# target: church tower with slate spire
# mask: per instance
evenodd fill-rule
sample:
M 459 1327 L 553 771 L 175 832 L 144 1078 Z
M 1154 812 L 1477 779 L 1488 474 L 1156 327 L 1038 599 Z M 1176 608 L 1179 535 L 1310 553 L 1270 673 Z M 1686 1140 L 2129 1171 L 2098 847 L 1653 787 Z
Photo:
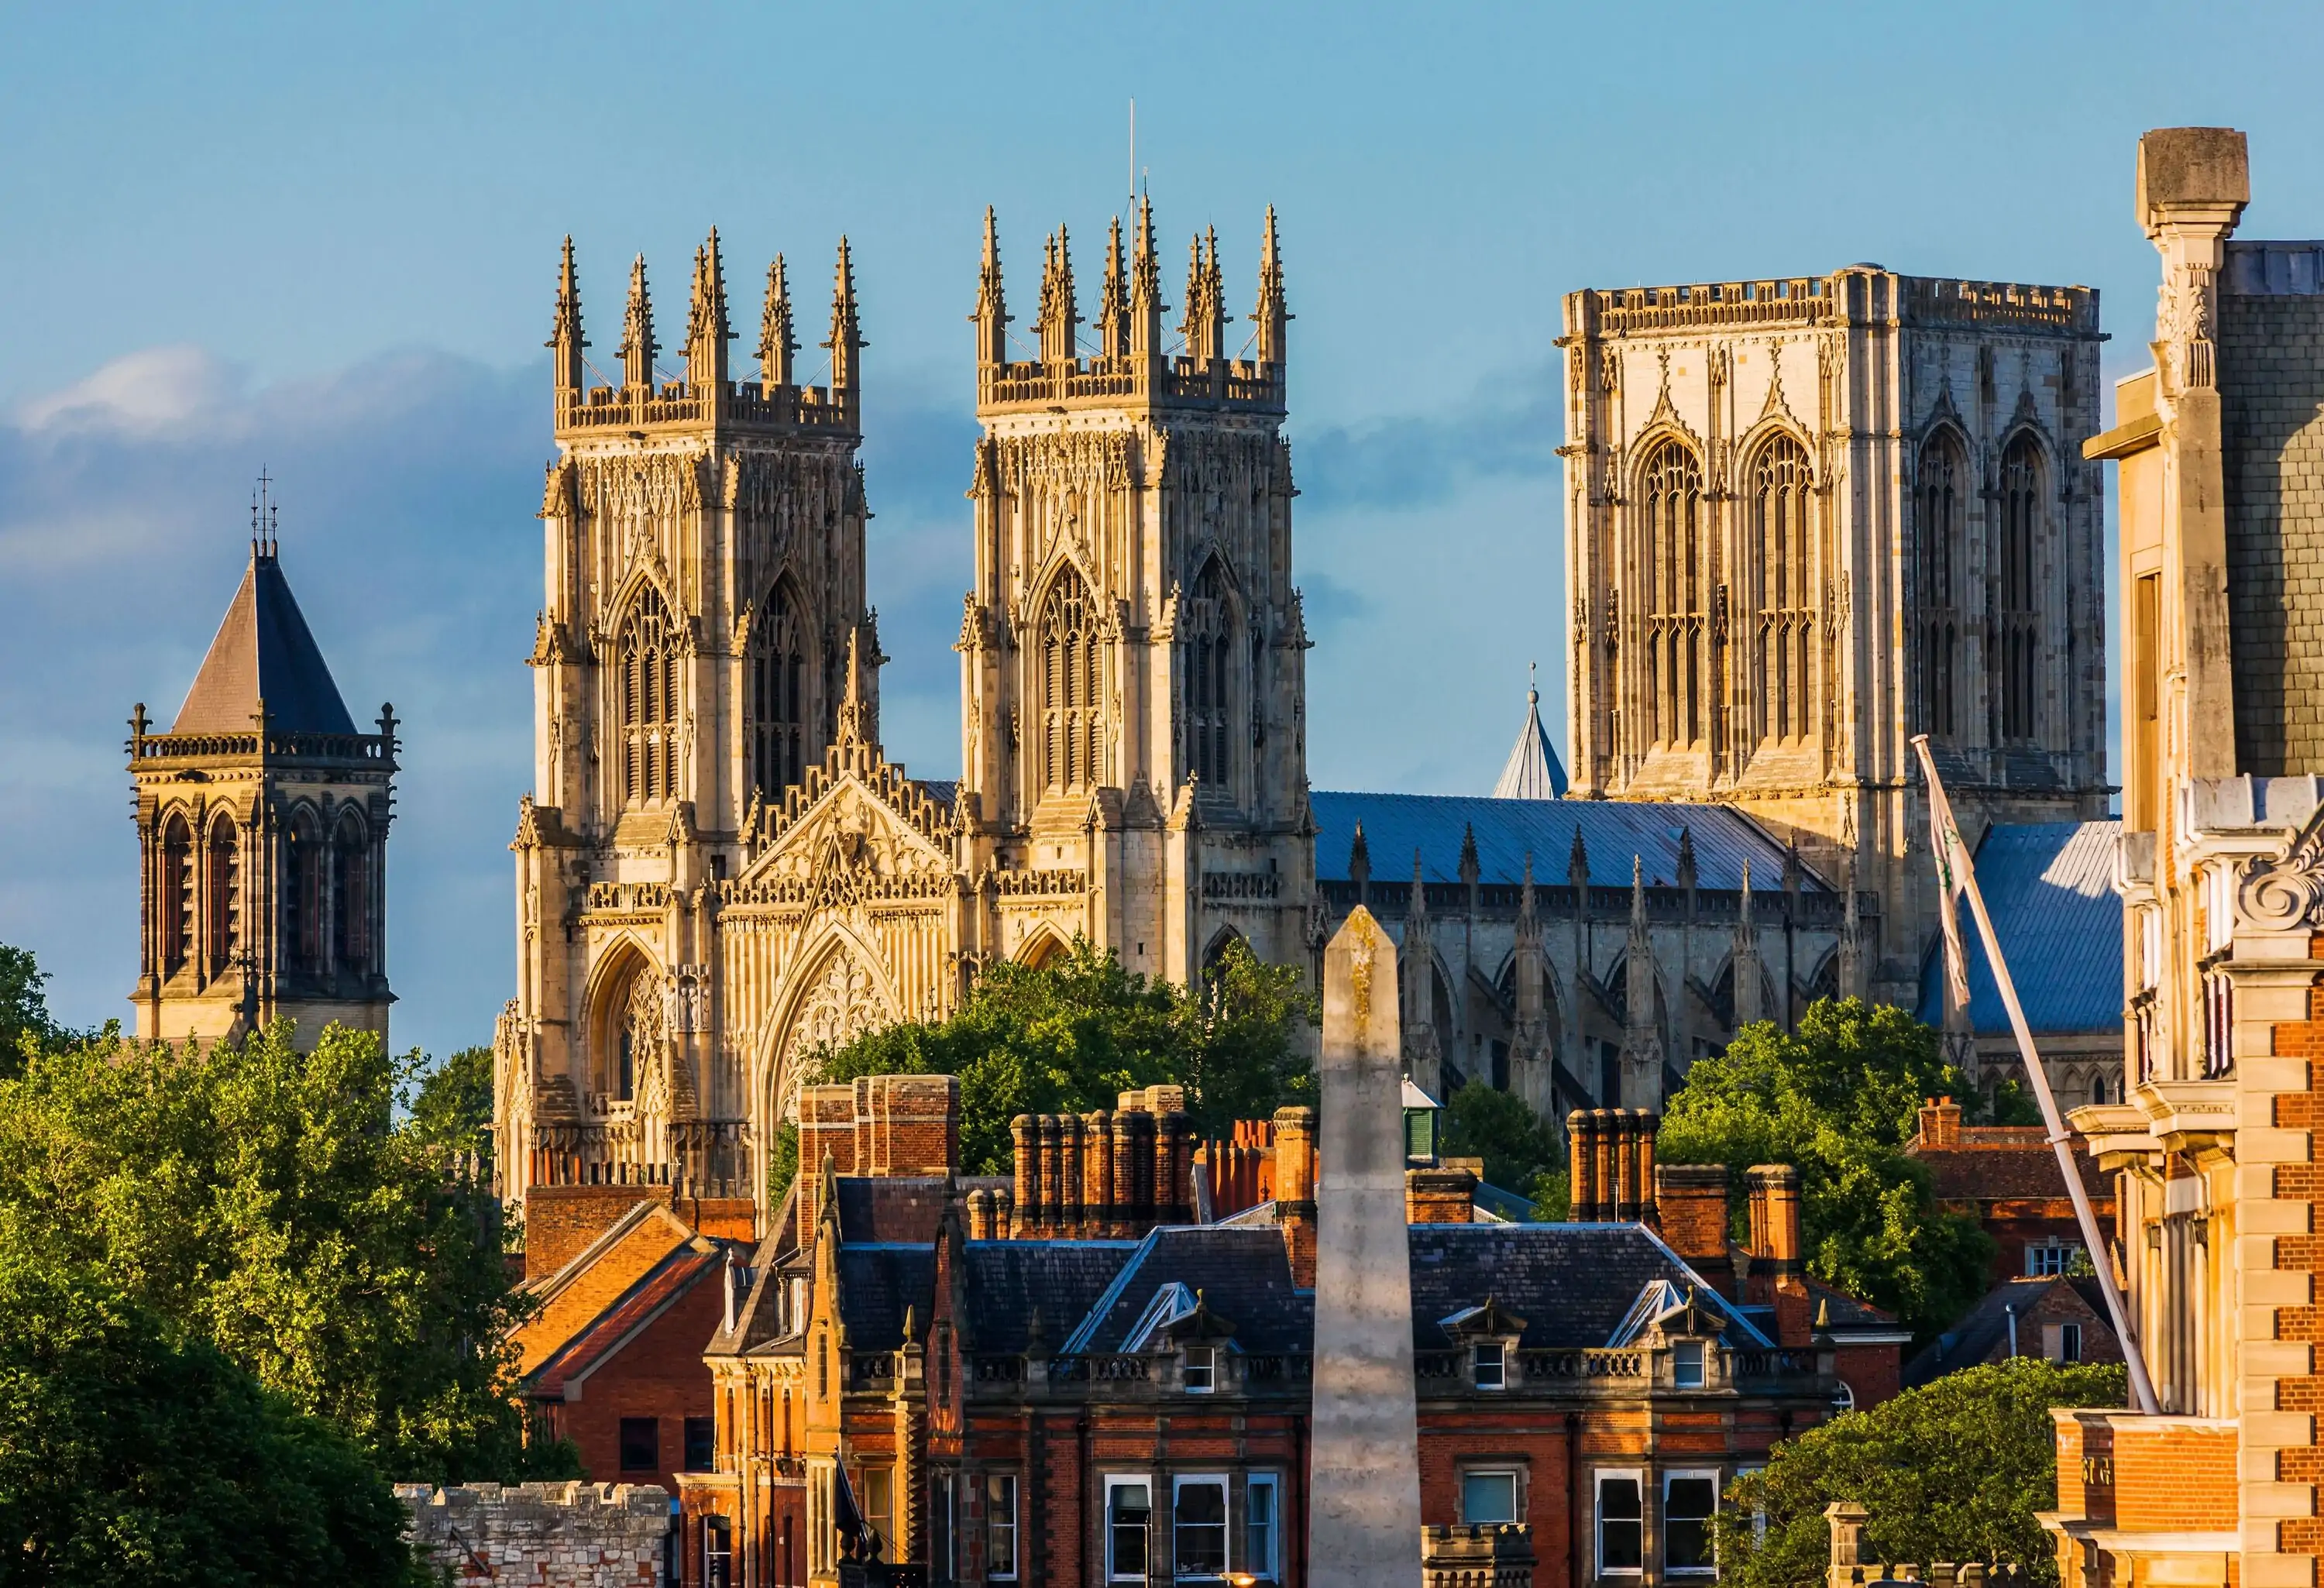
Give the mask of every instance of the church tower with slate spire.
M 397 743 L 392 707 L 383 706 L 374 734 L 357 731 L 281 570 L 263 477 L 248 567 L 179 714 L 166 731 L 152 732 L 141 702 L 132 716 L 128 747 L 140 848 L 140 977 L 131 998 L 140 1039 L 217 1041 L 289 1019 L 303 1048 L 333 1022 L 386 1036 L 392 995 L 385 971 L 385 855 Z

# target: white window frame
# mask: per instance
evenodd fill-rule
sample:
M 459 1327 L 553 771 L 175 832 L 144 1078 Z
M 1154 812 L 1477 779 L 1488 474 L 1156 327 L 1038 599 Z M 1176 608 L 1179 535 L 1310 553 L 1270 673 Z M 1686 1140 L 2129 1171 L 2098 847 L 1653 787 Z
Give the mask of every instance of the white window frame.
M 1510 1514 L 1506 1523 L 1522 1523 L 1526 1517 L 1526 1472 L 1521 1464 L 1478 1462 L 1462 1464 L 1458 1470 L 1460 1509 L 1460 1520 L 1463 1525 L 1487 1520 L 1469 1515 L 1467 1485 L 1471 1478 L 1507 1476 L 1510 1482 Z M 1489 1519 L 1493 1525 L 1505 1525 L 1503 1519 Z
M 1244 1571 L 1251 1576 L 1271 1581 L 1278 1579 L 1280 1568 L 1280 1542 L 1283 1522 L 1280 1474 L 1270 1473 L 1253 1473 L 1247 1477 L 1244 1515 Z M 1252 1497 L 1262 1492 L 1269 1495 L 1265 1550 L 1253 1547 Z
M 1644 1576 L 1647 1520 L 1645 1502 L 1646 1491 L 1645 1470 L 1637 1468 L 1594 1468 L 1591 1482 L 1593 1548 L 1597 1572 L 1600 1576 Z M 1638 1528 L 1640 1565 L 1610 1567 L 1607 1563 L 1605 1545 L 1607 1519 L 1604 1513 L 1604 1491 L 1609 1482 L 1628 1482 L 1638 1498 L 1639 1515 L 1636 1519 L 1621 1519 L 1624 1524 Z
M 1716 1535 L 1712 1524 L 1721 1506 L 1722 1486 L 1718 1468 L 1680 1468 L 1665 1470 L 1662 1475 L 1660 1527 L 1664 1575 L 1710 1577 L 1717 1575 Z M 1672 1519 L 1669 1497 L 1674 1482 L 1690 1479 L 1707 1479 L 1711 1486 L 1711 1510 L 1705 1518 L 1683 1519 L 1702 1521 L 1706 1530 L 1706 1544 L 1712 1556 L 1709 1565 L 1679 1567 L 1669 1565 L 1668 1533 Z
M 1471 1346 L 1472 1377 L 1475 1388 L 1480 1390 L 1501 1391 L 1508 1388 L 1508 1348 L 1505 1341 L 1498 1340 L 1476 1341 Z M 1492 1354 L 1489 1377 L 1488 1351 Z
M 989 1472 L 984 1474 L 984 1490 L 982 1505 L 984 1538 L 984 1575 L 992 1581 L 1016 1581 L 1020 1571 L 1019 1483 L 1018 1474 L 1012 1472 Z M 994 1565 L 996 1535 L 1006 1535 L 1010 1564 L 1006 1571 L 996 1570 Z M 1006 1484 L 1007 1515 L 1004 1520 L 996 1520 L 994 1507 L 994 1487 Z
M 1106 1582 L 1146 1583 L 1151 1570 L 1154 1544 L 1153 1502 L 1157 1482 L 1151 1473 L 1107 1474 L 1103 1479 L 1102 1507 L 1100 1522 L 1104 1531 L 1103 1557 Z M 1114 1528 L 1115 1493 L 1124 1488 L 1141 1488 L 1147 1495 L 1147 1520 L 1145 1524 L 1147 1569 L 1124 1574 L 1116 1569 Z
M 1710 1377 L 1710 1342 L 1699 1339 L 1681 1339 L 1673 1343 L 1673 1385 L 1677 1390 L 1701 1390 L 1708 1387 Z M 1692 1376 L 1690 1380 L 1688 1358 L 1691 1352 L 1692 1357 Z
M 1188 1394 L 1208 1394 L 1215 1391 L 1219 1364 L 1219 1352 L 1215 1345 L 1190 1343 L 1183 1347 L 1182 1388 Z M 1202 1380 L 1195 1381 L 1198 1371 Z
M 1213 1582 L 1234 1571 L 1232 1543 L 1231 1512 L 1229 1504 L 1231 1487 L 1229 1475 L 1223 1473 L 1192 1473 L 1170 1476 L 1171 1512 L 1169 1532 L 1170 1565 L 1169 1579 L 1183 1582 Z M 1221 1561 L 1219 1572 L 1181 1575 L 1178 1570 L 1179 1495 L 1185 1489 L 1194 1486 L 1215 1487 L 1219 1491 L 1221 1505 L 1220 1540 Z

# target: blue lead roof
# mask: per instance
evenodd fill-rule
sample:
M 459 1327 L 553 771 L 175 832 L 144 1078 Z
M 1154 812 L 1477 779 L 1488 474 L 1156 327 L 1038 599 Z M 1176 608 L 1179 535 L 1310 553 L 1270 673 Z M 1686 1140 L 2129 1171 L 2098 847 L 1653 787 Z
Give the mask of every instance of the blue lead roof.
M 1318 881 L 1349 882 L 1352 838 L 1359 821 L 1364 830 L 1374 888 L 1408 885 L 1416 848 L 1428 882 L 1457 882 L 1464 833 L 1473 830 L 1482 882 L 1518 884 L 1529 850 L 1537 885 L 1564 886 L 1574 833 L 1583 835 L 1593 887 L 1629 887 L 1633 854 L 1642 859 L 1648 886 L 1675 886 L 1681 830 L 1689 833 L 1696 860 L 1698 887 L 1715 890 L 1738 890 L 1743 864 L 1748 861 L 1754 892 L 1781 891 L 1785 849 L 1752 820 L 1729 807 L 1693 803 L 1521 799 L 1319 790 L 1310 797 L 1318 828 L 1314 852 Z M 1820 893 L 1831 891 L 1811 873 L 1803 873 L 1803 890 Z
M 2048 1032 L 2120 1032 L 2124 1016 L 2123 903 L 2113 884 L 2122 824 L 2117 819 L 2076 822 L 1992 825 L 1979 842 L 1973 858 L 1976 876 L 2032 1029 Z M 1957 910 L 1969 965 L 1971 1027 L 1978 1034 L 2006 1034 L 2011 1028 L 1971 913 L 1964 901 Z M 1924 964 L 1919 1020 L 1941 1027 L 1944 1011 L 1941 936 Z

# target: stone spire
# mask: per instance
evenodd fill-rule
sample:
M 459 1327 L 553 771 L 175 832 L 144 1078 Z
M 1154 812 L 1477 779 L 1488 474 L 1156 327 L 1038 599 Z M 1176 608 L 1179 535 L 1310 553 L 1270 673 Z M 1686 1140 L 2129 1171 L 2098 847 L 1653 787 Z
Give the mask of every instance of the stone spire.
M 831 391 L 835 402 L 850 405 L 858 394 L 861 349 L 867 345 L 861 337 L 849 243 L 844 235 L 839 244 L 836 265 L 831 340 L 822 345 L 831 352 Z
M 1205 366 L 1223 357 L 1225 328 L 1230 318 L 1224 311 L 1222 282 L 1218 259 L 1214 227 L 1209 233 L 1207 256 L 1203 235 L 1197 235 L 1191 244 L 1189 278 L 1181 330 L 1185 341 L 1185 356 L 1198 366 Z
M 1626 1022 L 1621 1060 L 1622 1107 L 1656 1109 L 1661 1103 L 1661 1074 L 1665 1060 L 1655 1011 L 1655 965 L 1645 892 L 1642 858 L 1634 855 L 1633 893 L 1625 965 Z
M 1075 334 L 1079 320 L 1066 228 L 1062 226 L 1045 245 L 1045 266 L 1038 319 L 1041 361 L 1052 366 L 1074 364 L 1077 359 Z
M 983 250 L 977 301 L 971 319 L 976 328 L 977 360 L 982 366 L 1001 365 L 1008 362 L 1006 340 L 1008 320 L 994 210 L 988 205 L 985 219 Z
M 1279 247 L 1276 213 L 1270 204 L 1266 212 L 1259 276 L 1258 304 L 1253 317 L 1257 324 L 1255 358 L 1260 365 L 1282 366 L 1287 360 L 1286 324 L 1293 317 L 1287 310 Z
M 761 364 L 761 385 L 770 396 L 775 389 L 794 383 L 793 354 L 797 351 L 790 299 L 788 289 L 784 256 L 779 253 L 770 265 L 760 341 L 754 352 Z
M 1764 974 L 1757 933 L 1753 919 L 1753 900 L 1749 863 L 1747 859 L 1742 865 L 1741 886 L 1731 956 L 1733 974 L 1733 1026 L 1736 1031 L 1766 1018 L 1764 1003 Z
M 1855 859 L 1852 853 L 1842 853 L 1840 867 L 1842 902 L 1837 954 L 1837 992 L 1840 998 L 1860 997 L 1863 986 L 1860 927 L 1856 881 Z
M 644 255 L 639 254 L 633 263 L 624 321 L 623 340 L 618 351 L 623 361 L 623 385 L 650 389 L 654 383 L 654 359 L 657 352 Z
M 547 345 L 553 352 L 553 370 L 557 392 L 576 398 L 586 387 L 583 349 L 587 346 L 584 337 L 572 237 L 567 234 L 563 244 L 553 333 Z
M 1102 355 L 1109 360 L 1123 359 L 1130 352 L 1130 312 L 1128 279 L 1125 265 L 1120 219 L 1117 215 L 1111 222 L 1107 248 L 1106 265 L 1096 317 Z
M 1519 912 L 1515 924 L 1513 947 L 1515 1018 L 1511 1039 L 1511 1057 L 1528 1083 L 1519 1090 L 1545 1118 L 1552 1112 L 1546 1075 L 1536 1075 L 1532 1067 L 1549 1058 L 1544 994 L 1544 961 L 1531 850 L 1525 856 Z
M 1161 280 L 1154 232 L 1150 198 L 1141 197 L 1130 268 L 1130 353 L 1138 357 L 1157 356 L 1161 350 L 1161 317 L 1167 307 L 1161 300 Z
M 1590 864 L 1583 835 L 1581 826 L 1577 821 L 1570 851 L 1568 876 L 1569 884 L 1576 892 L 1578 908 L 1585 906 L 1591 878 Z
M 880 650 L 875 610 L 849 631 L 842 698 L 836 713 L 836 735 L 843 752 L 860 752 L 866 768 L 880 762 L 878 669 L 888 659 Z
M 1349 875 L 1358 887 L 1360 902 L 1368 904 L 1370 870 L 1368 843 L 1360 819 L 1355 826 L 1351 842 L 1349 864 Z
M 687 346 L 687 380 L 692 389 L 723 393 L 728 378 L 728 343 L 735 337 L 729 323 L 717 231 L 714 226 L 704 246 L 697 249 L 690 298 Z
M 1566 775 L 1548 739 L 1538 711 L 1539 690 L 1530 663 L 1526 716 L 1516 743 L 1494 789 L 1494 799 L 1562 799 L 1568 785 Z
M 1404 930 L 1397 956 L 1405 965 L 1403 1054 L 1406 1074 L 1431 1097 L 1442 1100 L 1441 1048 L 1434 1020 L 1434 972 L 1433 931 L 1427 910 L 1425 877 L 1420 852 L 1416 847 Z

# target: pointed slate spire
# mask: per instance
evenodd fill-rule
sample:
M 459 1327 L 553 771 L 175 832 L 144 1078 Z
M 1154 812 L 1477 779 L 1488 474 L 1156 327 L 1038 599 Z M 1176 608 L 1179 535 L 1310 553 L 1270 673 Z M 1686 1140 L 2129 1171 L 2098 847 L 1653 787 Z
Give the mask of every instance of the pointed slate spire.
M 794 383 L 793 356 L 798 346 L 795 341 L 791 302 L 788 295 L 784 256 L 779 252 L 770 266 L 760 340 L 754 353 L 760 362 L 762 385 L 770 391 Z
M 1118 216 L 1112 218 L 1107 247 L 1106 265 L 1096 315 L 1102 355 L 1109 360 L 1123 359 L 1130 352 L 1130 311 L 1128 279 L 1124 261 L 1121 222 Z
M 1007 364 L 1006 328 L 1008 322 L 994 210 L 989 205 L 985 216 L 983 251 L 977 302 L 970 319 L 976 327 L 977 356 L 980 365 L 993 366 Z
M 587 345 L 584 337 L 572 237 L 567 234 L 562 246 L 558 287 L 552 335 L 547 345 L 553 352 L 552 365 L 556 389 L 559 394 L 578 394 L 586 388 L 586 370 L 583 350 Z
M 644 254 L 641 254 L 634 260 L 624 320 L 623 339 L 618 353 L 623 361 L 623 379 L 625 387 L 650 389 L 654 382 L 654 359 L 657 353 Z
M 1253 317 L 1257 324 L 1255 358 L 1260 365 L 1282 366 L 1287 360 L 1287 323 L 1293 317 L 1287 310 L 1283 272 L 1280 258 L 1276 213 L 1270 203 L 1266 211 L 1257 309 Z
M 844 234 L 838 246 L 832 318 L 832 339 L 822 345 L 831 352 L 831 388 L 835 400 L 845 403 L 856 395 L 860 376 L 860 351 L 866 344 L 861 337 L 849 242 Z
M 248 734 L 262 709 L 272 731 L 352 735 L 356 731 L 318 645 L 282 574 L 271 540 L 254 540 L 244 577 L 232 599 L 171 732 L 174 734 Z
M 717 231 L 714 226 L 704 246 L 697 250 L 690 294 L 687 351 L 688 383 L 697 391 L 723 392 L 728 377 L 728 343 L 733 339 L 728 316 Z
M 1538 691 L 1533 668 L 1530 663 L 1526 715 L 1516 743 L 1493 790 L 1494 799 L 1563 799 L 1568 785 L 1566 776 L 1548 740 L 1538 709 Z

